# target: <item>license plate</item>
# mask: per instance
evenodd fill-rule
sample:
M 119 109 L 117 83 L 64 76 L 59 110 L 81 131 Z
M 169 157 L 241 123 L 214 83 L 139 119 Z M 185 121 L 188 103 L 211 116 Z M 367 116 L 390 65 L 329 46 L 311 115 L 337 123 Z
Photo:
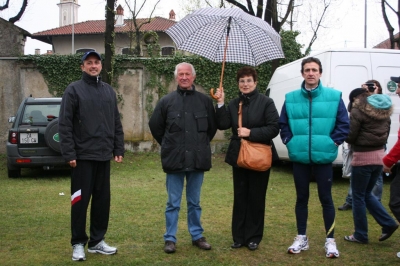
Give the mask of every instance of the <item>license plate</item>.
M 38 143 L 38 133 L 20 133 L 20 142 L 21 144 L 25 144 Z

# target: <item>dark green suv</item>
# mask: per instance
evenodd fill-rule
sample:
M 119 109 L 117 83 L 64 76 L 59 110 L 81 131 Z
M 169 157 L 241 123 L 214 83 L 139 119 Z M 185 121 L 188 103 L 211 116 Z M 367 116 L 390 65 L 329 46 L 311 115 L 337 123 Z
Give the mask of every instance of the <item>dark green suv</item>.
M 61 157 L 58 130 L 58 119 L 60 108 L 61 98 L 36 98 L 28 97 L 22 101 L 15 116 L 9 118 L 9 122 L 14 124 L 9 131 L 6 149 L 7 153 L 7 161 L 8 177 L 19 177 L 21 174 L 21 168 L 29 168 L 42 167 L 47 170 L 57 166 L 67 166 L 67 162 Z

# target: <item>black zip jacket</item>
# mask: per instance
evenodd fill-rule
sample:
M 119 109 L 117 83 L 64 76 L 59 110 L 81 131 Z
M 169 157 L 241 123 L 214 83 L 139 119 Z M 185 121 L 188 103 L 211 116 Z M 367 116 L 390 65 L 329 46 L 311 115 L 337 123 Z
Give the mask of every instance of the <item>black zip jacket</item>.
M 237 160 L 240 148 L 240 142 L 241 138 L 238 137 L 238 111 L 240 99 L 243 101 L 242 110 L 242 126 L 251 130 L 250 135 L 247 140 L 260 143 L 271 144 L 272 139 L 278 135 L 279 131 L 279 123 L 278 125 L 279 116 L 273 100 L 265 95 L 259 93 L 257 88 L 255 90 L 247 94 L 239 93 L 240 97 L 231 100 L 227 107 L 216 108 L 216 112 L 218 129 L 223 130 L 231 128 L 232 134 L 229 146 L 225 158 L 225 162 L 232 166 L 237 167 Z
M 82 79 L 71 83 L 66 89 L 62 98 L 59 120 L 59 129 L 61 152 L 66 161 L 77 160 L 84 160 L 105 161 L 109 160 L 115 156 L 124 156 L 124 137 L 122 125 L 120 119 L 120 114 L 118 110 L 116 94 L 111 86 L 101 81 L 99 77 L 93 77 L 83 72 Z
M 179 88 L 165 96 L 159 101 L 150 119 L 149 124 L 150 130 L 153 136 L 161 146 L 161 159 L 164 172 L 169 173 L 187 171 L 208 171 L 211 167 L 211 151 L 210 142 L 213 138 L 216 132 L 215 112 L 211 98 L 195 90 L 193 85 L 191 90 L 184 90 Z

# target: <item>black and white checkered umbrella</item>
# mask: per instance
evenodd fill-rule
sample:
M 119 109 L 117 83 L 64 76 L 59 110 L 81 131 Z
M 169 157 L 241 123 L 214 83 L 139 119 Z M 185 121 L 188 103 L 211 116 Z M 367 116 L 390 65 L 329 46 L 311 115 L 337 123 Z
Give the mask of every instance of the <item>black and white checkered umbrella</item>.
M 279 58 L 285 58 L 281 46 L 281 39 L 279 35 L 268 23 L 257 17 L 248 14 L 238 8 L 202 8 L 188 15 L 179 22 L 167 30 L 166 32 L 176 44 L 178 49 L 190 52 L 207 58 L 215 62 L 229 62 L 238 63 L 255 66 L 267 61 Z

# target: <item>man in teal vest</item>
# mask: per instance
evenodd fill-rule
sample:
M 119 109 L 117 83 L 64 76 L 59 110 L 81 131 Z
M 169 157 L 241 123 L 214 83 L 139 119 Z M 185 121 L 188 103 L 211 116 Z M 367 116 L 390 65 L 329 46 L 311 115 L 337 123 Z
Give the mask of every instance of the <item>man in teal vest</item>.
M 306 232 L 308 213 L 309 187 L 311 176 L 314 176 L 317 183 L 319 199 L 323 208 L 323 216 L 326 233 L 325 251 L 328 258 L 335 258 L 339 256 L 334 237 L 335 211 L 331 193 L 332 181 L 332 162 L 337 158 L 338 147 L 347 137 L 349 130 L 349 120 L 346 108 L 342 99 L 340 91 L 325 87 L 321 84 L 322 66 L 318 58 L 309 57 L 303 60 L 301 66 L 301 72 L 304 79 L 300 89 L 286 94 L 279 121 L 281 131 L 280 135 L 283 142 L 287 147 L 290 159 L 293 163 L 293 174 L 297 197 L 295 209 L 298 233 L 293 243 L 288 249 L 288 253 L 293 254 L 299 253 L 303 250 L 308 250 L 309 246 Z

